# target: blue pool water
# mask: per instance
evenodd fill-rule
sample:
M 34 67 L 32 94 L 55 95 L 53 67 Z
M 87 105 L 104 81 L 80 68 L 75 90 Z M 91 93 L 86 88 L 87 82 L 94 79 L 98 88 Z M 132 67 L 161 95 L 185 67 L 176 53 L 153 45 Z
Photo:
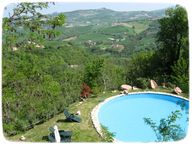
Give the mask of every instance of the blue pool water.
M 139 94 L 128 94 L 128 95 L 115 98 L 109 101 L 100 107 L 98 116 L 100 124 L 106 126 L 109 130 L 111 132 L 115 133 L 115 139 L 126 142 L 153 142 L 157 140 L 156 136 L 154 132 L 149 125 L 146 125 L 143 118 L 150 118 L 159 125 L 159 120 L 163 118 L 167 118 L 173 111 L 177 110 L 181 110 L 182 116 L 176 123 L 181 125 L 182 129 L 187 133 L 188 123 L 187 119 L 188 117 L 189 101 L 184 99 L 165 94 L 149 93 L 141 93 Z M 180 105 L 184 103 L 184 110 L 182 110 Z

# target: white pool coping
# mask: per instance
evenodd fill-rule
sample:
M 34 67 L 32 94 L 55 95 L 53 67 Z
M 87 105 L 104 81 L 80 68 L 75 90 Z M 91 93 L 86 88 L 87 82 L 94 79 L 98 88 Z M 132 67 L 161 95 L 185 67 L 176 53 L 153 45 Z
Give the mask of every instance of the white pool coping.
M 109 101 L 118 97 L 127 96 L 132 95 L 130 94 L 135 94 L 150 93 L 161 94 L 168 95 L 179 98 L 189 101 L 189 99 L 183 97 L 178 95 L 168 93 L 162 92 L 145 91 L 144 91 L 142 92 L 133 92 L 126 94 L 122 94 L 113 96 L 105 99 L 104 101 L 99 103 L 99 104 L 94 107 L 91 113 L 91 117 L 94 127 L 99 135 L 102 137 L 103 136 L 102 129 L 101 125 L 99 121 L 98 114 L 101 107 L 103 105 Z M 118 139 L 113 138 L 113 142 L 118 142 L 125 143 L 125 142 L 117 140 Z

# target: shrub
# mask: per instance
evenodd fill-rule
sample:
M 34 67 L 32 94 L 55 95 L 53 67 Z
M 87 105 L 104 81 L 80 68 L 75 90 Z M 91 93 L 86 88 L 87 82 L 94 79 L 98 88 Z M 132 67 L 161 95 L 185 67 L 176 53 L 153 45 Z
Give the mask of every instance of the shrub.
M 80 93 L 81 98 L 88 98 L 92 92 L 91 88 L 85 83 L 83 83 L 82 88 L 81 95 Z
M 137 78 L 135 84 L 139 87 L 145 89 L 149 87 L 149 79 L 140 77 L 141 78 Z
M 109 132 L 108 128 L 107 127 L 102 125 L 102 129 L 103 137 L 104 141 L 109 142 L 113 142 L 113 137 L 116 135 L 112 132 Z
M 180 58 L 175 65 L 171 67 L 173 72 L 171 76 L 172 81 L 181 88 L 184 92 L 188 93 L 189 91 L 189 66 L 188 61 L 184 60 L 186 59 Z

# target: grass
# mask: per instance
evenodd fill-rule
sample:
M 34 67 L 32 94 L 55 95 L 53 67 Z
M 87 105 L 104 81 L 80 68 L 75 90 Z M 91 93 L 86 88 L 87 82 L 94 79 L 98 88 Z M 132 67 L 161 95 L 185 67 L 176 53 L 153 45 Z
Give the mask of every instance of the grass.
M 132 28 L 134 25 L 135 29 L 134 29 L 137 34 L 138 34 L 144 31 L 148 28 L 151 21 L 146 21 L 142 20 L 144 21 L 140 20 L 142 21 L 136 21 L 128 22 L 128 23 Z
M 90 114 L 92 110 L 97 104 L 101 102 L 105 99 L 111 96 L 113 96 L 119 94 L 119 91 L 115 92 L 116 93 L 106 92 L 104 95 L 103 93 L 98 96 L 88 98 L 87 100 L 82 103 L 77 102 L 72 104 L 68 107 L 68 110 L 75 113 L 78 110 L 82 111 L 81 112 L 82 123 L 68 122 L 64 122 L 65 117 L 63 113 L 57 115 L 53 117 L 53 118 L 42 124 L 37 125 L 33 128 L 25 132 L 14 136 L 9 137 L 5 137 L 8 139 L 6 140 L 14 141 L 18 141 L 22 134 L 26 137 L 26 141 L 29 142 L 47 142 L 46 138 L 49 133 L 49 127 L 56 125 L 57 125 L 59 129 L 68 130 L 72 131 L 73 133 L 72 138 L 72 142 L 104 142 L 105 140 L 98 135 L 100 134 L 98 134 L 93 126 Z M 143 90 L 138 90 L 141 91 L 154 91 L 172 93 L 172 89 L 159 87 L 160 88 L 158 88 L 154 90 L 149 89 Z M 187 97 L 189 96 L 186 94 L 182 94 L 182 96 Z
M 47 142 L 46 136 L 49 134 L 49 127 L 56 125 L 57 125 L 59 129 L 68 130 L 72 131 L 73 133 L 72 138 L 72 142 L 100 142 L 104 141 L 99 135 L 94 128 L 92 122 L 90 115 L 90 113 L 95 106 L 106 98 L 113 95 L 117 95 L 119 93 L 112 93 L 108 92 L 105 94 L 103 94 L 97 97 L 91 97 L 82 103 L 77 102 L 72 104 L 68 108 L 69 111 L 74 113 L 78 110 L 82 111 L 81 112 L 82 123 L 68 122 L 64 122 L 65 117 L 63 113 L 57 115 L 53 117 L 53 118 L 42 124 L 37 125 L 33 128 L 25 132 L 14 136 L 8 137 L 6 137 L 7 140 L 14 141 L 19 141 L 19 139 L 23 134 L 25 137 L 27 142 Z

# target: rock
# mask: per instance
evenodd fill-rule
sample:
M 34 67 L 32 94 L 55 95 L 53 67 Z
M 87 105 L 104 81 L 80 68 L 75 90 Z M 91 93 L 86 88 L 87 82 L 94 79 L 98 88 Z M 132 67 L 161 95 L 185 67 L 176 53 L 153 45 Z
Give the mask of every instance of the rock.
M 78 68 L 80 66 L 78 65 L 69 65 L 70 68 Z
M 133 85 L 133 90 L 138 90 L 140 88 L 138 88 L 134 86 Z
M 124 94 L 124 92 L 122 91 L 120 91 L 120 94 Z
M 182 93 L 182 91 L 179 87 L 175 87 L 174 90 L 175 93 L 178 94 Z
M 166 83 L 161 83 L 162 87 L 165 88 L 166 87 Z
M 132 88 L 132 86 L 126 84 L 122 84 L 124 85 L 121 85 L 121 89 L 124 90 L 131 90 Z
M 128 92 L 129 91 L 125 90 L 124 89 L 123 94 L 128 94 Z
M 116 93 L 117 91 L 118 90 L 113 90 L 112 93 Z
M 81 115 L 81 113 L 79 109 L 76 113 L 76 115 Z
M 14 51 L 18 50 L 18 48 L 16 47 L 12 47 L 13 52 Z
M 154 89 L 158 87 L 157 83 L 153 80 L 150 80 L 151 88 Z
M 27 139 L 22 135 L 20 138 L 21 141 L 25 141 Z

